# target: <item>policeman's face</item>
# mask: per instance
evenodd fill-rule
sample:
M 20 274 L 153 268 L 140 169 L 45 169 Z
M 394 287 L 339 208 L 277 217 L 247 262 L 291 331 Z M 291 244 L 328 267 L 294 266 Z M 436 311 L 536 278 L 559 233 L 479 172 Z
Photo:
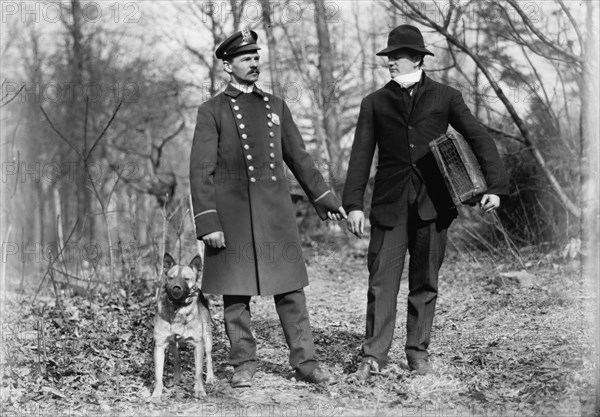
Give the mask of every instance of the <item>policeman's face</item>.
M 388 68 L 390 72 L 391 77 L 393 78 L 400 75 L 408 74 L 417 70 L 418 69 L 418 65 L 422 57 L 409 50 L 405 49 L 400 49 L 393 52 L 387 56 L 388 60 Z
M 224 69 L 233 78 L 231 79 L 237 83 L 250 85 L 254 83 L 258 80 L 260 72 L 259 63 L 260 58 L 258 52 L 254 51 L 241 54 L 234 57 L 227 61 L 224 61 Z

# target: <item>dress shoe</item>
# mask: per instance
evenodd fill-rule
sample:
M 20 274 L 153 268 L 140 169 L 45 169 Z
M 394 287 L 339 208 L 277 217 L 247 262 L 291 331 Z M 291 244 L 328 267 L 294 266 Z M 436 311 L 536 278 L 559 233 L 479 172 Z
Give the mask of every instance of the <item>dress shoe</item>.
M 379 374 L 379 368 L 378 363 L 373 360 L 363 360 L 356 371 L 349 376 L 349 379 L 359 382 L 363 382 L 368 380 L 372 374 Z
M 233 376 L 231 380 L 231 386 L 234 388 L 239 388 L 248 387 L 252 386 L 252 382 L 253 374 L 250 370 L 244 369 L 234 372 Z
M 338 378 L 332 374 L 328 372 L 323 370 L 319 367 L 317 367 L 307 375 L 302 377 L 296 370 L 296 380 L 310 383 L 315 384 L 325 383 L 331 385 L 338 383 Z
M 428 360 L 426 359 L 416 359 L 408 362 L 409 369 L 414 372 L 418 375 L 427 375 L 434 374 L 434 371 L 429 364 Z

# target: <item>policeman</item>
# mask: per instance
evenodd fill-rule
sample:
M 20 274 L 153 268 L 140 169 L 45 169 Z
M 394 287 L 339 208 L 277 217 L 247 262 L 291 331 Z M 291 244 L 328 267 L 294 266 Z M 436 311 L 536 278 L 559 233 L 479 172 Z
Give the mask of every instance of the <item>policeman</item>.
M 216 57 L 223 60 L 223 68 L 231 78 L 226 90 L 199 106 L 191 153 L 190 181 L 197 237 L 205 242 L 205 266 L 202 285 L 203 292 L 223 295 L 225 328 L 230 342 L 229 364 L 235 368 L 231 383 L 233 387 L 250 387 L 257 366 L 256 345 L 250 326 L 250 300 L 252 295 L 273 295 L 276 307 L 290 351 L 289 359 L 298 379 L 313 383 L 335 382 L 335 378 L 320 367 L 315 357 L 315 351 L 303 287 L 309 285 L 288 183 L 284 174 L 284 162 L 298 181 L 322 219 L 340 220 L 347 216 L 334 194 L 330 191 L 307 151 L 288 107 L 283 100 L 261 90 L 255 84 L 260 74 L 257 33 L 244 29 L 230 36 L 216 49 Z

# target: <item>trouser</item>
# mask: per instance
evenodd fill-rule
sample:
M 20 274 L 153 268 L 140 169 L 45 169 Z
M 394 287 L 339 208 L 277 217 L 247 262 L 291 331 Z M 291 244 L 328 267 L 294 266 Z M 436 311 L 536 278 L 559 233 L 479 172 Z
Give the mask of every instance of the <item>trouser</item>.
M 315 358 L 315 348 L 303 288 L 292 292 L 275 295 L 274 300 L 276 308 L 290 352 L 289 357 L 289 363 L 301 377 L 308 375 L 316 368 L 318 364 Z M 257 366 L 256 345 L 251 328 L 250 296 L 240 296 L 224 295 L 224 318 L 226 332 L 230 342 L 229 364 L 237 370 L 242 369 L 248 369 L 254 372 Z
M 416 203 L 416 192 L 410 183 L 409 188 L 407 210 L 397 225 L 391 229 L 385 229 L 373 226 L 368 252 L 369 283 L 367 296 L 366 335 L 362 348 L 364 359 L 377 361 L 380 366 L 385 366 L 393 338 L 396 319 L 396 305 L 407 249 L 410 255 L 409 262 L 409 286 L 405 354 L 409 362 L 422 358 L 427 359 L 438 289 L 438 273 L 443 260 L 447 239 L 447 224 L 441 227 L 434 221 L 423 221 L 419 218 Z

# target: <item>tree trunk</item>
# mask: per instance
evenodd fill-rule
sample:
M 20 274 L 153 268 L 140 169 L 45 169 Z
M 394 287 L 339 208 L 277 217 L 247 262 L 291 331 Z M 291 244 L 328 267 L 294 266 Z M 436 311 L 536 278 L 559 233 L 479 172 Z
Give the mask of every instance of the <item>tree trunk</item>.
M 71 8 L 73 23 L 68 27 L 73 41 L 73 45 L 71 65 L 71 73 L 75 87 L 75 91 L 71 102 L 69 111 L 73 120 L 81 120 L 85 123 L 84 118 L 86 114 L 82 111 L 85 107 L 85 100 L 82 96 L 84 80 L 84 70 L 85 54 L 83 42 L 83 32 L 82 28 L 84 22 L 81 5 L 79 0 L 71 0 Z M 77 168 L 77 217 L 81 223 L 82 227 L 89 225 L 87 239 L 92 242 L 95 238 L 95 219 L 90 218 L 85 222 L 86 216 L 90 215 L 92 211 L 92 197 L 89 182 L 83 165 L 83 161 L 78 161 Z M 87 138 L 83 135 L 83 142 L 78 146 L 84 155 L 87 154 L 88 148 Z M 80 132 L 72 132 L 71 137 L 76 137 L 80 135 Z M 77 123 L 76 127 L 81 127 Z M 63 198 L 67 197 L 63 194 Z
M 340 114 L 339 107 L 336 81 L 334 77 L 334 58 L 327 23 L 325 20 L 325 6 L 322 0 L 315 0 L 316 14 L 316 21 L 319 55 L 319 62 L 320 84 L 318 87 L 318 95 L 322 110 L 322 123 L 326 138 L 324 138 L 330 159 L 329 168 L 329 180 L 334 184 L 338 184 L 338 177 L 337 173 L 340 162 L 339 127 L 339 118 Z
M 266 34 L 268 47 L 268 61 L 270 73 L 270 80 L 272 88 L 271 90 L 273 94 L 279 93 L 279 87 L 277 47 L 277 42 L 274 36 L 271 18 L 271 8 L 272 2 L 269 0 L 261 0 L 263 23 L 263 28 Z
M 596 301 L 600 298 L 600 284 L 598 278 L 598 256 L 600 248 L 599 242 L 600 230 L 598 198 L 598 174 L 600 170 L 600 163 L 599 159 L 600 151 L 600 125 L 598 115 L 600 111 L 598 99 L 600 95 L 599 81 L 597 75 L 600 68 L 598 50 L 599 41 L 598 32 L 598 8 L 594 2 L 586 2 L 587 16 L 586 20 L 587 34 L 585 47 L 583 71 L 581 107 L 582 111 L 582 156 L 582 169 L 581 200 L 582 204 L 581 231 L 583 258 L 584 262 L 582 272 L 589 292 L 596 295 Z M 589 323 L 595 330 L 596 352 L 600 351 L 600 335 L 598 325 L 600 314 L 596 303 L 595 317 L 588 317 Z M 596 386 L 596 399 L 600 402 L 600 373 Z M 589 311 L 590 306 L 583 306 L 582 311 Z M 596 403 L 596 407 L 600 408 L 600 404 Z

